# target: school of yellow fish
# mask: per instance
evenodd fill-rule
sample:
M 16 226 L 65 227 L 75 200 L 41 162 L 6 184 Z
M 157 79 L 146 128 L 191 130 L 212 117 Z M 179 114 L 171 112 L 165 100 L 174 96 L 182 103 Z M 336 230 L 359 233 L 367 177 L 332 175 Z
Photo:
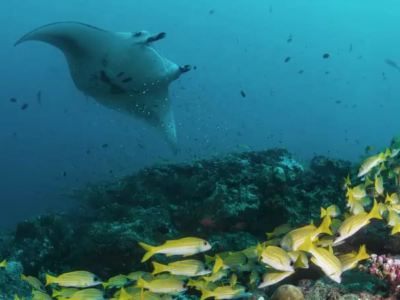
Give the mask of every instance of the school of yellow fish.
M 50 300 L 54 298 L 61 300 L 101 300 L 105 299 L 122 300 L 167 300 L 190 289 L 198 289 L 201 293 L 201 300 L 213 297 L 217 299 L 235 299 L 250 296 L 252 290 L 276 284 L 295 273 L 296 268 L 309 268 L 309 259 L 334 281 L 340 284 L 342 273 L 356 267 L 359 261 L 369 258 L 365 245 L 361 246 L 357 252 L 338 255 L 332 248 L 343 243 L 369 223 L 371 219 L 386 220 L 387 226 L 392 228 L 391 235 L 400 232 L 400 203 L 398 194 L 400 178 L 400 137 L 393 139 L 391 146 L 384 151 L 365 160 L 353 178 L 358 183 L 353 185 L 350 174 L 345 178 L 343 187 L 346 191 L 348 211 L 342 214 L 338 206 L 334 205 L 321 209 L 321 221 L 318 227 L 312 223 L 300 228 L 293 228 L 288 224 L 283 224 L 267 234 L 267 241 L 240 251 L 218 253 L 214 257 L 205 255 L 204 262 L 196 259 L 181 259 L 166 265 L 153 261 L 153 273 L 138 271 L 125 275 L 121 274 L 104 281 L 88 271 L 76 271 L 63 274 L 56 277 L 46 274 L 45 285 L 37 278 L 21 274 L 21 279 L 26 281 L 32 288 L 33 300 Z M 143 263 L 155 255 L 180 256 L 185 257 L 205 252 L 211 249 L 211 245 L 205 240 L 193 237 L 188 237 L 177 240 L 170 240 L 159 246 L 151 246 L 144 243 L 138 243 L 146 252 L 142 260 Z M 6 260 L 0 263 L 0 268 L 7 268 Z M 370 211 L 366 213 L 365 208 L 372 205 Z M 15 294 L 15 300 L 21 299 Z M 51 286 L 52 294 L 48 293 Z

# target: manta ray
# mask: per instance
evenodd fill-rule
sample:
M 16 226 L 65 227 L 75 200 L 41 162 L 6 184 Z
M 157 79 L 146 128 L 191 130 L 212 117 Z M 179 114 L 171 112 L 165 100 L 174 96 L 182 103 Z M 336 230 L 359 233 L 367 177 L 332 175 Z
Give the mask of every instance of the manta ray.
M 191 69 L 189 65 L 179 66 L 161 55 L 155 48 L 153 43 L 162 39 L 167 35 L 163 32 L 153 35 L 146 31 L 128 32 L 112 32 L 79 22 L 57 22 L 40 27 L 28 33 L 16 42 L 14 46 L 18 45 L 26 41 L 39 41 L 47 43 L 62 51 L 68 63 L 70 74 L 76 88 L 108 108 L 143 120 L 157 129 L 175 154 L 178 152 L 178 147 L 176 129 L 169 93 L 169 84 Z

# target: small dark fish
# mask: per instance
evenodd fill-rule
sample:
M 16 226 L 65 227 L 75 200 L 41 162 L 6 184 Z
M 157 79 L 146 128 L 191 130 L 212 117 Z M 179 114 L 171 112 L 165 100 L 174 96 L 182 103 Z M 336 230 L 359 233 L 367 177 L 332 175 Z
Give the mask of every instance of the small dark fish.
M 142 144 L 138 143 L 136 144 L 142 149 L 144 149 L 144 146 Z
M 213 15 L 215 12 L 215 10 L 210 10 L 209 13 L 211 15 Z
M 125 72 L 121 72 L 116 76 L 117 78 L 122 76 L 124 73 Z
M 124 79 L 123 78 L 122 83 L 126 83 L 132 81 L 132 79 L 133 78 L 129 77 Z
M 106 143 L 102 145 L 102 148 L 107 148 L 108 146 L 108 144 Z
M 287 44 L 288 43 L 292 42 L 292 36 L 290 35 L 287 40 Z
M 298 73 L 299 74 L 303 74 L 304 71 L 303 70 L 299 70 Z
M 326 71 L 325 74 L 327 75 L 331 72 L 328 71 Z
M 18 101 L 16 98 L 10 98 L 10 102 L 15 103 Z
M 41 106 L 41 92 L 40 90 L 37 94 L 37 99 L 40 106 Z
M 338 104 L 342 103 L 342 101 L 338 100 L 334 101 Z
M 325 53 L 324 55 L 323 53 L 323 58 L 326 59 L 330 57 L 330 54 L 329 53 Z
M 349 51 L 350 52 L 352 52 L 353 48 L 352 44 L 350 44 Z
M 272 13 L 272 6 L 270 6 L 270 8 L 269 12 Z
M 243 98 L 247 97 L 246 96 L 245 92 L 241 90 L 240 93 Z
M 28 108 L 28 103 L 25 103 L 21 105 L 21 110 L 24 110 Z
M 289 62 L 291 58 L 289 57 L 287 57 L 284 61 L 285 63 Z
M 400 68 L 397 64 L 397 63 L 392 60 L 388 59 L 385 59 L 386 64 L 400 71 Z
M 197 68 L 197 66 L 193 66 L 193 69 L 196 70 Z
M 88 150 L 86 151 L 86 155 L 88 155 L 92 152 L 89 150 Z
M 67 175 L 66 171 L 63 172 L 63 177 L 66 177 Z

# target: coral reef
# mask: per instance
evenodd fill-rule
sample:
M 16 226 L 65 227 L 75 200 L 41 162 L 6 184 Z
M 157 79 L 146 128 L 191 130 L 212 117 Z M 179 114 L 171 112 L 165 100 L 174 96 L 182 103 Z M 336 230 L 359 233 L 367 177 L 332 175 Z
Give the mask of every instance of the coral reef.
M 272 149 L 267 151 L 238 153 L 180 164 L 169 164 L 152 166 L 114 182 L 105 182 L 91 185 L 82 190 L 69 192 L 69 196 L 81 201 L 84 205 L 68 212 L 44 214 L 19 223 L 15 231 L 0 233 L 0 257 L 7 257 L 10 267 L 18 272 L 41 277 L 50 271 L 59 274 L 76 269 L 89 270 L 104 279 L 116 274 L 126 274 L 138 269 L 152 271 L 150 263 L 145 265 L 139 264 L 144 251 L 137 245 L 139 241 L 152 245 L 161 244 L 168 240 L 189 236 L 205 237 L 213 247 L 213 254 L 228 251 L 239 251 L 265 240 L 265 233 L 286 222 L 293 226 L 305 225 L 319 219 L 320 208 L 334 204 L 344 207 L 346 202 L 343 189 L 343 178 L 349 173 L 354 173 L 349 162 L 328 157 L 318 156 L 313 159 L 310 166 L 305 168 L 284 149 Z M 371 273 L 365 274 L 356 271 L 339 285 L 315 280 L 322 277 L 321 272 L 311 268 L 286 282 L 299 285 L 305 299 L 364 299 L 355 297 L 379 296 L 387 290 L 385 283 Z M 352 250 L 357 249 L 361 243 L 373 244 L 373 251 L 382 254 L 387 247 L 388 232 L 384 226 L 373 224 L 346 242 L 342 247 Z M 15 293 L 30 294 L 26 283 L 13 283 L 14 275 L 0 271 L 0 292 L 11 297 Z M 397 236 L 390 236 L 393 252 L 400 241 Z M 166 263 L 170 261 L 168 257 L 156 255 L 158 262 Z M 15 289 L 5 290 L 4 281 L 13 284 Z M 265 293 L 257 291 L 252 298 L 257 296 L 267 298 Z M 271 295 L 275 289 L 268 287 L 267 294 Z M 299 294 L 292 287 L 285 291 Z M 283 287 L 274 292 L 278 295 L 284 291 Z

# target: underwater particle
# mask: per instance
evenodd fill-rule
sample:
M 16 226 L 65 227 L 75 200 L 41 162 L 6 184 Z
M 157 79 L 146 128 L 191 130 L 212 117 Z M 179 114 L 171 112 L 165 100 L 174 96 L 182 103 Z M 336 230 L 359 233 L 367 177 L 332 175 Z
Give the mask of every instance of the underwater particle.
M 284 61 L 286 63 L 290 61 L 291 57 L 287 57 Z
M 292 35 L 290 35 L 287 40 L 287 43 L 291 43 L 292 41 Z
M 21 105 L 21 110 L 26 110 L 28 107 L 28 103 L 25 103 Z
M 197 68 L 197 66 L 193 66 L 193 69 L 196 70 Z
M 343 102 L 341 100 L 337 100 L 336 99 L 335 103 L 339 104 Z
M 240 93 L 243 98 L 247 97 L 246 96 L 245 92 L 242 90 L 241 89 Z
M 66 177 L 67 175 L 66 171 L 63 171 L 63 177 Z
M 330 54 L 326 53 L 324 55 L 323 53 L 323 58 L 326 59 L 330 57 Z
M 107 148 L 108 147 L 108 143 L 106 143 L 102 145 L 102 148 Z
M 303 74 L 304 71 L 303 70 L 299 70 L 298 73 L 299 74 Z
M 331 72 L 328 71 L 326 71 L 325 74 L 327 75 Z
M 10 102 L 15 103 L 18 101 L 16 98 L 10 98 Z
M 209 14 L 212 15 L 215 13 L 215 10 L 213 9 L 209 11 Z

